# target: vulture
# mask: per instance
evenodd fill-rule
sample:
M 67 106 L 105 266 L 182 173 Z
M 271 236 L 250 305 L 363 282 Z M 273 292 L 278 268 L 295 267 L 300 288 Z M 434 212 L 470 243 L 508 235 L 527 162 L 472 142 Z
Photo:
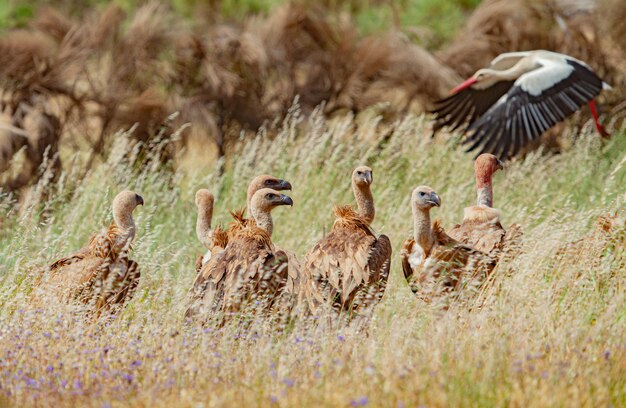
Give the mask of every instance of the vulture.
M 198 212 L 198 216 L 196 224 L 196 234 L 200 242 L 207 248 L 207 252 L 196 259 L 195 267 L 197 273 L 209 261 L 211 257 L 225 248 L 232 231 L 226 231 L 219 227 L 212 229 L 211 225 L 214 203 L 214 195 L 205 189 L 200 189 L 196 194 L 196 204 Z M 263 188 L 270 188 L 278 191 L 291 190 L 292 186 L 289 182 L 269 175 L 259 175 L 252 180 L 249 185 L 247 191 L 247 206 L 249 209 L 252 196 L 259 190 Z M 237 228 L 245 223 L 245 219 L 242 213 L 238 215 L 242 222 L 234 223 L 233 227 Z
M 243 312 L 246 306 L 257 306 L 257 301 L 262 311 L 269 311 L 279 298 L 286 283 L 288 270 L 288 258 L 284 251 L 277 250 L 271 239 L 273 229 L 272 210 L 279 206 L 294 204 L 291 198 L 273 189 L 263 187 L 254 194 L 250 201 L 251 220 L 246 220 L 241 212 L 232 214 L 234 219 L 228 243 L 222 252 L 211 258 L 202 268 L 189 292 L 190 304 L 185 314 L 188 319 L 206 311 L 229 313 Z
M 450 96 L 437 102 L 434 111 L 434 131 L 449 125 L 454 129 L 466 124 L 464 144 L 469 145 L 468 152 L 479 148 L 479 153 L 491 153 L 501 158 L 506 158 L 516 155 L 524 145 L 537 138 L 545 131 L 574 113 L 584 105 L 589 104 L 596 128 L 603 137 L 609 136 L 599 122 L 594 99 L 604 89 L 611 89 L 586 63 L 566 55 L 542 50 L 502 53 L 491 62 L 490 67 L 478 70 L 473 76 L 452 90 Z
M 419 186 L 412 191 L 411 200 L 414 228 L 414 235 L 403 243 L 401 254 L 402 266 L 405 278 L 412 291 L 424 300 L 429 301 L 438 296 L 459 291 L 462 287 L 471 282 L 481 282 L 480 278 L 489 274 L 495 265 L 494 261 L 487 255 L 467 245 L 462 244 L 448 235 L 438 220 L 431 224 L 430 213 L 431 208 L 441 206 L 440 198 L 433 189 L 427 186 Z
M 493 207 L 493 200 L 492 177 L 495 172 L 503 169 L 503 163 L 490 153 L 483 153 L 475 160 L 475 174 L 477 193 L 477 205 L 465 208 L 462 223 L 454 226 L 448 233 L 453 239 L 494 257 L 499 254 L 521 235 L 521 230 L 518 225 L 512 224 L 508 232 L 502 227 L 500 219 L 500 211 Z
M 373 306 L 381 299 L 386 287 L 390 266 L 392 250 L 389 238 L 384 235 L 376 236 L 370 225 L 374 219 L 375 209 L 371 189 L 373 174 L 371 167 L 361 166 L 356 168 L 352 174 L 352 188 L 357 204 L 356 210 L 350 206 L 335 206 L 333 210 L 335 217 L 335 221 L 330 233 L 317 243 L 306 256 L 304 263 L 305 282 L 303 290 L 311 312 L 316 314 L 319 307 L 323 305 L 331 306 L 335 311 L 361 314 Z
M 132 191 L 123 191 L 113 199 L 113 221 L 109 227 L 91 237 L 88 245 L 69 256 L 56 261 L 49 266 L 47 276 L 41 277 L 36 284 L 38 293 L 52 293 L 69 300 L 78 300 L 90 306 L 97 316 L 104 311 L 119 309 L 132 298 L 140 279 L 140 272 L 137 263 L 129 258 L 129 251 L 137 230 L 132 214 L 136 206 L 145 204 L 143 198 Z

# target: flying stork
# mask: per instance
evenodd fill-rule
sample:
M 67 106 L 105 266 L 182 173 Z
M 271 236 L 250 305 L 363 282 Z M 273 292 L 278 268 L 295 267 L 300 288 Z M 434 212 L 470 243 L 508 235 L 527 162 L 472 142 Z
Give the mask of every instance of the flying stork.
M 598 132 L 604 137 L 610 136 L 599 122 L 594 99 L 604 89 L 610 89 L 586 63 L 566 55 L 542 50 L 505 53 L 495 58 L 488 68 L 480 69 L 470 78 L 453 89 L 450 96 L 437 102 L 433 111 L 435 115 L 434 132 L 447 125 L 454 130 L 467 123 L 465 130 L 467 136 L 462 143 L 469 145 L 467 151 L 479 149 L 479 153 L 491 153 L 503 159 L 513 156 L 519 152 L 520 148 L 575 112 L 588 103 Z

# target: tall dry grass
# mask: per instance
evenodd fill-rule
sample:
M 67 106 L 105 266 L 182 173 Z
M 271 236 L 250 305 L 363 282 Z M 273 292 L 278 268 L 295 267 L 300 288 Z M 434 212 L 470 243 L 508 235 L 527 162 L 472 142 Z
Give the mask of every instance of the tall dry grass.
M 411 233 L 410 190 L 418 184 L 429 184 L 442 196 L 442 207 L 433 211 L 449 227 L 461 219 L 462 208 L 473 202 L 472 160 L 455 146 L 452 136 L 446 142 L 429 140 L 425 116 L 408 116 L 388 127 L 377 116 L 345 116 L 328 122 L 317 112 L 305 120 L 297 107 L 291 109 L 276 138 L 271 141 L 261 133 L 243 145 L 222 174 L 163 170 L 157 160 L 140 170 L 133 164 L 140 149 L 128 152 L 129 134 L 118 134 L 110 159 L 81 178 L 86 156 L 76 155 L 74 169 L 62 174 L 56 183 L 39 182 L 17 213 L 9 195 L 0 197 L 0 405 L 29 406 L 353 406 L 624 406 L 626 402 L 626 276 L 624 247 L 589 246 L 572 257 L 559 260 L 553 255 L 562 244 L 591 232 L 596 216 L 616 211 L 624 217 L 624 187 L 626 180 L 626 141 L 623 129 L 604 145 L 588 122 L 576 146 L 560 155 L 546 156 L 536 153 L 514 161 L 495 180 L 495 203 L 503 212 L 505 225 L 515 222 L 524 227 L 523 254 L 500 267 L 473 307 L 453 306 L 446 314 L 416 300 L 404 284 L 397 256 L 402 240 Z M 185 325 L 182 320 L 187 292 L 194 278 L 194 257 L 203 250 L 194 235 L 194 192 L 204 186 L 216 193 L 216 222 L 227 222 L 227 210 L 243 206 L 248 179 L 264 171 L 292 181 L 294 209 L 275 211 L 274 242 L 302 256 L 331 225 L 331 205 L 352 202 L 349 177 L 354 166 L 365 162 L 374 168 L 373 191 L 377 206 L 375 230 L 390 235 L 395 250 L 389 287 L 371 322 L 350 326 L 301 320 L 280 329 L 263 320 L 242 331 L 234 323 L 225 327 Z M 81 246 L 90 235 L 109 220 L 111 198 L 124 187 L 142 193 L 146 206 L 135 211 L 138 230 L 133 252 L 143 274 L 136 296 L 115 320 L 85 323 L 72 307 L 51 302 L 42 308 L 30 308 L 28 300 L 34 278 L 48 262 Z

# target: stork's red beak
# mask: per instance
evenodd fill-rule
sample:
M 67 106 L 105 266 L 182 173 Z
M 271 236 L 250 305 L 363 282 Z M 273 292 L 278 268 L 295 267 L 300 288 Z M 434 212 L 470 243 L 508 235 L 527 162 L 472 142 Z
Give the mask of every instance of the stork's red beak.
M 458 92 L 471 86 L 477 82 L 476 78 L 473 77 L 468 79 L 456 87 L 451 90 L 450 94 L 454 94 Z

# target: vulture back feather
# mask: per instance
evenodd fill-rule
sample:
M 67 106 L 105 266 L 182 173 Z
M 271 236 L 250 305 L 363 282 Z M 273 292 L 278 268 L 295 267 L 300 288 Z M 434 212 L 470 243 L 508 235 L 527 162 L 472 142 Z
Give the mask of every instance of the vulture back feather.
M 500 221 L 500 212 L 493 208 L 482 206 L 473 206 L 465 209 L 465 216 L 461 224 L 457 224 L 448 232 L 449 236 L 459 242 L 496 258 L 498 258 L 501 253 L 505 252 L 510 255 L 516 252 L 513 247 L 519 247 L 519 241 L 523 234 L 520 226 L 516 224 L 512 224 L 507 231 L 504 229 Z
M 288 262 L 287 255 L 282 251 L 276 251 L 267 232 L 257 227 L 253 221 L 239 229 L 229 237 L 229 241 L 225 249 L 203 266 L 190 292 L 190 304 L 185 315 L 188 319 L 200 313 L 213 312 L 222 312 L 226 313 L 243 312 L 248 306 L 257 307 L 255 301 L 263 305 L 259 308 L 264 311 L 270 310 L 278 298 L 286 282 Z
M 321 304 L 330 303 L 332 307 L 339 310 L 361 312 L 377 303 L 384 293 L 389 272 L 392 248 L 389 238 L 383 234 L 377 238 L 365 220 L 351 206 L 335 206 L 334 211 L 336 220 L 330 233 L 315 245 L 306 258 L 304 267 L 308 275 L 307 279 L 313 294 L 307 296 L 314 314 Z

